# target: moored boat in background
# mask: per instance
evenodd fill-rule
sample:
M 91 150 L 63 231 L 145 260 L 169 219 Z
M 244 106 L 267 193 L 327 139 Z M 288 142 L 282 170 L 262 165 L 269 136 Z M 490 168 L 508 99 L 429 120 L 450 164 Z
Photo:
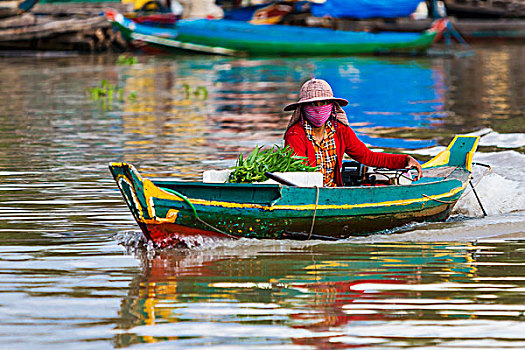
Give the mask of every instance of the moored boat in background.
M 178 20 L 180 19 L 180 16 L 172 13 L 163 13 L 145 14 L 141 14 L 139 13 L 129 18 L 137 23 L 145 25 L 160 27 L 171 26 Z
M 384 32 L 377 33 L 346 31 L 323 28 L 280 25 L 257 25 L 245 22 L 220 19 L 189 19 L 177 21 L 171 28 L 161 28 L 139 24 L 113 10 L 106 10 L 105 14 L 107 19 L 119 30 L 124 38 L 130 42 L 137 41 L 143 44 L 167 50 L 182 50 L 227 55 L 340 55 L 405 52 L 412 53 L 423 52 L 431 46 L 437 36 L 445 29 L 446 19 L 439 20 L 428 30 L 418 33 L 406 33 Z

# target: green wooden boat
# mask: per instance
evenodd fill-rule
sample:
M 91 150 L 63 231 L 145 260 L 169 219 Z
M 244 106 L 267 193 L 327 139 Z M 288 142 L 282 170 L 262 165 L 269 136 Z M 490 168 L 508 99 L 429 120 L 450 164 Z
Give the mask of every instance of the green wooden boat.
M 143 48 L 154 48 L 166 51 L 180 50 L 228 55 L 344 55 L 399 52 L 412 53 L 422 52 L 428 49 L 445 28 L 447 20 L 443 19 L 436 21 L 430 30 L 418 33 L 407 33 L 385 32 L 373 33 L 336 30 L 325 28 L 304 27 L 283 25 L 257 25 L 246 22 L 222 19 L 191 19 L 179 20 L 171 27 L 164 27 L 152 26 L 136 23 L 113 10 L 107 9 L 105 13 L 106 18 L 119 30 L 124 38 L 132 43 L 138 41 Z
M 125 163 L 110 163 L 109 168 L 128 206 L 145 236 L 159 247 L 174 245 L 205 237 L 276 239 L 341 239 L 356 235 L 364 235 L 418 221 L 437 221 L 446 219 L 469 183 L 473 157 L 479 138 L 475 136 L 456 136 L 447 149 L 423 165 L 424 177 L 408 185 L 361 186 L 328 188 L 298 187 L 276 184 L 256 184 L 210 183 L 164 180 L 152 180 L 142 177 L 133 165 Z

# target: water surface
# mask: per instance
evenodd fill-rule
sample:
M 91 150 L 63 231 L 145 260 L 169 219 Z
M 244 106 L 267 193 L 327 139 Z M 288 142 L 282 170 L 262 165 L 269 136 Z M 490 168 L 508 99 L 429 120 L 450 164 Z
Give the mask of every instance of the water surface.
M 362 347 L 381 349 L 406 348 L 523 348 L 524 293 L 525 183 L 525 74 L 523 45 L 475 46 L 476 56 L 462 59 L 388 57 L 239 59 L 208 56 L 159 57 L 140 56 L 138 65 L 117 66 L 115 56 L 1 58 L 0 115 L 0 348 L 100 348 L 323 349 Z M 296 99 L 301 82 L 312 77 L 328 79 L 337 95 L 348 99 L 347 116 L 360 138 L 373 148 L 413 154 L 422 162 L 440 150 L 459 132 L 482 135 L 475 161 L 493 165 L 491 175 L 476 167 L 473 179 L 488 216 L 484 218 L 472 192 L 460 201 L 448 222 L 410 225 L 390 232 L 335 243 L 243 240 L 232 242 L 205 241 L 193 249 L 156 251 L 145 244 L 107 169 L 108 161 L 130 161 L 146 176 L 199 180 L 203 170 L 231 167 L 239 152 L 248 152 L 257 145 L 280 144 L 289 117 L 281 108 Z M 85 89 L 99 85 L 103 79 L 123 89 L 124 101 L 93 101 Z

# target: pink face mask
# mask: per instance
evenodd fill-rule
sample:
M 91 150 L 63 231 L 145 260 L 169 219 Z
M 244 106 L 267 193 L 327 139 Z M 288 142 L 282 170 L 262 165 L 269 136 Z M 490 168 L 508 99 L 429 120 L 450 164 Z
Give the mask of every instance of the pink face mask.
M 316 127 L 320 127 L 328 120 L 331 115 L 333 104 L 332 103 L 322 106 L 304 106 L 303 108 L 305 115 L 309 122 L 313 124 Z

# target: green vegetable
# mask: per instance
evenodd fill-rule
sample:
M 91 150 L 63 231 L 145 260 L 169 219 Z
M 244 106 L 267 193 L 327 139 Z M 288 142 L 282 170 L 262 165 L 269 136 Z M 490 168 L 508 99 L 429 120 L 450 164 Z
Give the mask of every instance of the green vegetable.
M 230 183 L 244 183 L 261 182 L 268 179 L 264 174 L 267 172 L 310 172 L 317 171 L 317 168 L 307 165 L 307 158 L 293 155 L 293 149 L 288 146 L 284 148 L 274 144 L 273 148 L 264 150 L 262 146 L 258 146 L 245 158 L 240 154 L 236 164 L 232 169 L 229 180 Z

